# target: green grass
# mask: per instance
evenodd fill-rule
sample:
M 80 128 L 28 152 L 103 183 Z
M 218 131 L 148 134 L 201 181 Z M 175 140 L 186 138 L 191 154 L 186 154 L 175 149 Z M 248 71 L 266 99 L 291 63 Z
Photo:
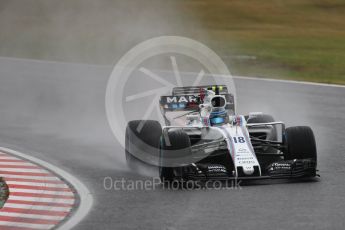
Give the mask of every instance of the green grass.
M 256 60 L 236 58 L 225 59 L 234 74 L 280 78 L 340 84 L 345 84 L 345 2 L 337 0 L 332 1 L 322 0 L 291 0 L 287 1 L 273 0 L 256 1 L 252 0 L 230 1 L 221 0 L 213 1 L 201 0 L 199 1 L 191 1 L 190 10 L 198 12 L 199 17 L 203 20 L 204 28 L 209 34 L 212 47 L 225 58 L 229 53 L 233 56 L 240 55 L 256 56 Z
M 2 178 L 0 178 L 0 208 L 2 208 L 8 197 L 9 193 L 7 184 L 6 184 Z
M 0 56 L 7 56 L 99 64 L 113 64 L 127 51 L 140 42 L 156 36 L 169 35 L 187 36 L 205 43 L 219 54 L 229 66 L 233 74 L 291 79 L 330 83 L 345 84 L 345 0 L 174 0 L 97 0 L 77 0 L 73 1 L 65 0 L 54 1 L 36 0 L 27 0 L 24 5 L 21 0 L 0 1 Z M 238 58 L 245 55 L 255 57 L 255 59 Z

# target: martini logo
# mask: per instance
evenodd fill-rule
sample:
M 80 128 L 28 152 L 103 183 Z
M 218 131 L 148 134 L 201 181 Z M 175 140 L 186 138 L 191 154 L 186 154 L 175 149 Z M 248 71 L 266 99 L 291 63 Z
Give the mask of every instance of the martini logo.
M 197 102 L 197 98 L 194 96 L 184 96 L 176 97 L 178 96 L 171 97 L 167 96 L 169 97 L 166 97 L 166 102 L 169 103 L 195 103 Z

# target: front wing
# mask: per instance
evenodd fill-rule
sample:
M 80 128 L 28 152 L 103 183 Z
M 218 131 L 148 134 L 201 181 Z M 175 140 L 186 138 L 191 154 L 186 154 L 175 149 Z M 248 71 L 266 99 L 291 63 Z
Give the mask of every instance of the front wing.
M 272 163 L 264 170 L 261 176 L 240 176 L 234 175 L 234 172 L 228 172 L 226 168 L 222 165 L 218 164 L 192 164 L 181 169 L 181 175 L 174 179 L 187 181 L 190 180 L 235 180 L 233 179 L 242 180 L 274 179 L 300 178 L 313 177 L 318 176 L 316 171 L 316 162 L 311 159 L 296 159 L 292 160 L 284 160 Z

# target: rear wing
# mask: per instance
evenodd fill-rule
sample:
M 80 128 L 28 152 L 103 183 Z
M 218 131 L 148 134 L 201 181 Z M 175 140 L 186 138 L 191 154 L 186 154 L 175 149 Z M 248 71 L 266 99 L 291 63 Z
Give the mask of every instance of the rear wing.
M 217 87 L 213 85 L 207 85 L 203 86 L 195 86 L 181 87 L 177 87 L 173 88 L 172 93 L 173 96 L 193 95 L 200 95 L 200 94 L 203 89 L 211 89 L 215 87 Z M 228 94 L 228 90 L 227 86 L 223 85 L 217 85 L 219 89 L 219 94 L 222 95 Z
M 164 113 L 167 111 L 199 111 L 199 106 L 202 102 L 201 98 L 204 90 L 207 89 L 211 89 L 216 86 L 209 85 L 207 86 L 177 87 L 173 88 L 172 95 L 170 96 L 160 96 L 160 106 Z M 232 94 L 228 93 L 228 88 L 224 85 L 218 86 L 219 90 L 219 94 L 222 95 L 226 98 L 226 109 L 232 114 L 235 112 L 234 97 Z

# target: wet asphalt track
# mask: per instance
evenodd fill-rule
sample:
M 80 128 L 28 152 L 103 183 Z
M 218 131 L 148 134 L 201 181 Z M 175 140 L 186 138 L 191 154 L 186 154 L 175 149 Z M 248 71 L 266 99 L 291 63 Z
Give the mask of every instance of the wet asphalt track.
M 289 125 L 309 125 L 313 127 L 317 140 L 321 180 L 302 183 L 262 182 L 255 185 L 243 186 L 241 190 L 171 191 L 163 190 L 158 187 L 153 191 L 108 191 L 103 188 L 103 177 L 138 179 L 144 178 L 128 172 L 124 163 L 123 151 L 112 135 L 107 123 L 104 106 L 104 99 L 106 84 L 111 71 L 111 67 L 104 67 L 0 58 L 0 145 L 31 154 L 58 166 L 78 177 L 94 194 L 95 204 L 88 216 L 76 229 L 165 229 L 170 230 L 191 229 L 343 229 L 345 222 L 345 97 L 345 88 L 338 88 L 297 84 L 237 79 L 238 108 L 241 113 L 252 111 L 262 111 L 273 114 L 279 120 L 285 121 Z

